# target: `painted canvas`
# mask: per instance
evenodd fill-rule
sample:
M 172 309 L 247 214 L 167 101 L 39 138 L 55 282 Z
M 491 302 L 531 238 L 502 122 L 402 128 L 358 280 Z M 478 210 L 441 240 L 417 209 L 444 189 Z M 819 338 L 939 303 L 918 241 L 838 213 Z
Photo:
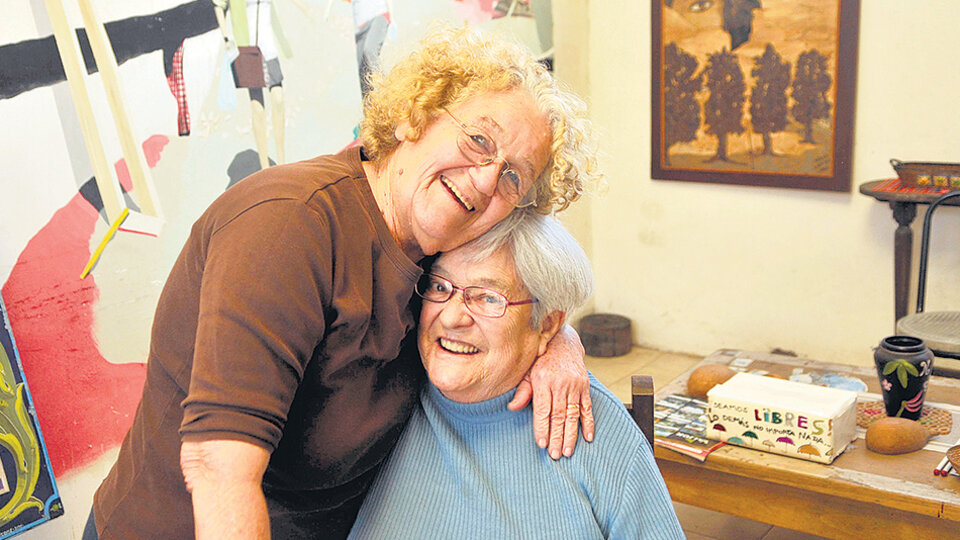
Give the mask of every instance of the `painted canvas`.
M 849 190 L 850 180 L 859 0 L 659 0 L 653 3 L 652 178 L 661 179 L 842 191 Z
M 0 296 L 0 314 L 3 324 L 0 328 L 0 465 L 0 538 L 8 538 L 42 523 L 62 515 L 64 511 L 51 468 L 50 462 L 30 394 L 24 376 L 11 327 L 3 301 Z

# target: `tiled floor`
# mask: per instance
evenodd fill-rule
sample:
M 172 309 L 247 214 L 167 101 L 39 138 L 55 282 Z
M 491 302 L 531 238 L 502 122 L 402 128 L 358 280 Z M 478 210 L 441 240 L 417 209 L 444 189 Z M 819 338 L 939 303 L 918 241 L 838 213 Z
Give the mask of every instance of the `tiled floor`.
M 588 369 L 606 386 L 625 402 L 630 400 L 630 379 L 633 374 L 651 375 L 657 390 L 700 361 L 701 357 L 657 351 L 635 347 L 625 356 L 607 358 L 587 357 L 586 362 Z M 808 540 L 820 538 L 806 534 L 683 504 L 675 503 L 678 517 L 689 540 Z

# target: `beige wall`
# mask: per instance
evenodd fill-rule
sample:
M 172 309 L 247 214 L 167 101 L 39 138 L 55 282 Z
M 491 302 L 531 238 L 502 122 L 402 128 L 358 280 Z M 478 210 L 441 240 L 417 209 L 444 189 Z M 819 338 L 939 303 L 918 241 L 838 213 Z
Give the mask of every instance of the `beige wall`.
M 893 175 L 887 160 L 960 161 L 960 109 L 957 105 L 960 3 L 950 0 L 912 2 L 872 0 L 862 2 L 852 189 L 849 194 L 663 181 L 650 179 L 650 3 L 632 0 L 556 1 L 558 74 L 563 77 L 565 54 L 572 52 L 573 65 L 583 65 L 581 54 L 587 54 L 588 80 L 576 73 L 573 84 L 587 90 L 594 120 L 601 132 L 610 192 L 590 203 L 590 216 L 567 221 L 586 241 L 597 273 L 596 311 L 620 313 L 632 319 L 636 343 L 665 350 L 705 354 L 723 346 L 765 351 L 777 347 L 818 359 L 851 363 L 870 362 L 872 346 L 893 331 L 893 221 L 890 208 L 856 192 L 859 184 Z M 928 309 L 960 307 L 957 283 L 959 264 L 957 209 L 942 211 L 933 246 L 950 247 L 952 254 L 933 260 Z M 571 26 L 565 14 L 575 14 L 579 26 Z M 919 217 L 913 226 L 919 247 Z
M 561 60 L 555 64 L 554 73 L 563 83 L 566 88 L 576 93 L 589 103 L 590 95 L 590 63 L 591 57 L 588 46 L 588 39 L 590 31 L 588 2 L 579 1 L 555 0 L 552 4 L 552 9 L 554 24 L 554 41 L 555 59 Z M 592 232 L 591 221 L 593 197 L 588 194 L 557 216 L 577 239 L 588 254 L 592 252 Z M 571 314 L 567 321 L 575 324 L 581 316 L 594 311 L 593 295 L 578 312 Z

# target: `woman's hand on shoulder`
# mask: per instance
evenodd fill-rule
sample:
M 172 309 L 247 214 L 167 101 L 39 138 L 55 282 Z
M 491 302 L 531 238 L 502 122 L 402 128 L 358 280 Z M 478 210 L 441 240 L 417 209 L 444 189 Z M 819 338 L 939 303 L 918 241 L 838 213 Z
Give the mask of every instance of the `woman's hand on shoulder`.
M 511 410 L 520 410 L 533 400 L 534 435 L 539 448 L 546 448 L 553 459 L 572 455 L 578 438 L 578 425 L 582 424 L 584 439 L 592 442 L 594 433 L 594 422 L 589 391 L 589 380 L 584 362 L 585 353 L 576 330 L 565 324 L 549 343 L 546 351 L 536 361 L 518 386 L 514 397 L 508 405 Z

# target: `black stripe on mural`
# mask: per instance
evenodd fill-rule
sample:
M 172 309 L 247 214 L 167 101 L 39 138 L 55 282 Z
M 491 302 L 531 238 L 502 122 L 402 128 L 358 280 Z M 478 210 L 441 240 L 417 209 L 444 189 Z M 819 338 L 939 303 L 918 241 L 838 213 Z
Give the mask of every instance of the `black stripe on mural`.
M 213 6 L 211 0 L 196 0 L 154 14 L 134 17 L 105 23 L 105 29 L 113 48 L 118 64 L 141 55 L 157 50 L 163 50 L 164 70 L 167 75 L 171 74 L 173 54 L 186 38 L 202 34 L 218 27 Z M 47 86 L 66 80 L 54 37 L 48 36 L 43 38 L 19 42 L 0 46 L 0 99 L 6 99 L 36 88 Z M 76 29 L 78 41 L 88 74 L 97 70 L 85 29 Z

